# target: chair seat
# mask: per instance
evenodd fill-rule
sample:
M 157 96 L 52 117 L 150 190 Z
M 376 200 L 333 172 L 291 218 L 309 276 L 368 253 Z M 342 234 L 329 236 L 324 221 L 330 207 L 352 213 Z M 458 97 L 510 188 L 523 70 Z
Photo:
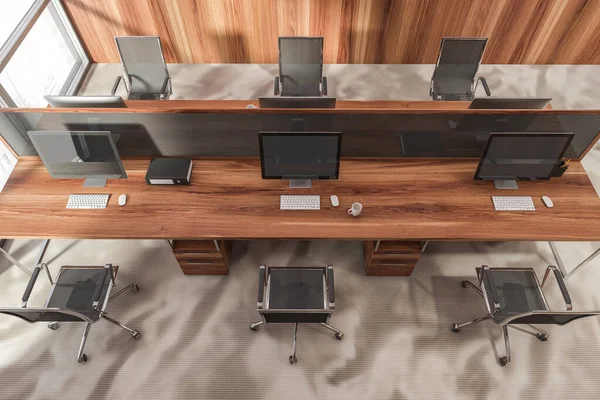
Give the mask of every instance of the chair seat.
M 473 98 L 471 83 L 470 79 L 459 78 L 445 77 L 434 78 L 434 90 L 436 95 L 440 95 L 445 96 L 452 95 Z
M 528 312 L 532 310 L 545 311 L 549 309 L 537 280 L 534 270 L 514 270 L 508 269 L 504 270 L 494 269 L 490 271 L 499 297 L 500 307 L 500 311 L 494 315 L 494 320 L 499 323 L 510 316 Z M 485 287 L 489 310 L 494 310 L 494 305 L 490 288 Z
M 308 269 L 282 268 L 280 269 L 272 269 L 270 273 L 268 305 L 268 309 L 288 310 L 293 309 L 293 310 L 308 309 L 317 310 L 325 308 L 325 291 L 323 273 L 323 269 Z
M 52 308 L 67 309 L 76 311 L 87 316 L 92 320 L 96 320 L 100 317 L 98 311 L 93 308 L 93 297 L 97 287 L 102 285 L 102 290 L 98 309 L 102 309 L 104 300 L 109 287 L 112 281 L 110 273 L 106 275 L 106 279 L 102 280 L 104 267 L 63 267 L 60 271 L 54 288 L 47 301 L 45 307 Z

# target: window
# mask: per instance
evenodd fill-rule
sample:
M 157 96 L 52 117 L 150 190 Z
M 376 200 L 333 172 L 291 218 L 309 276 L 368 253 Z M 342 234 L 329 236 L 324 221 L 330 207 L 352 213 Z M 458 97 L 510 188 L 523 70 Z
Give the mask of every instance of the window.
M 74 95 L 89 64 L 89 60 L 61 5 L 59 0 L 2 0 L 2 12 L 0 16 L 0 40 L 3 45 L 0 51 L 0 104 L 5 107 L 45 107 L 48 103 L 44 100 L 43 95 Z

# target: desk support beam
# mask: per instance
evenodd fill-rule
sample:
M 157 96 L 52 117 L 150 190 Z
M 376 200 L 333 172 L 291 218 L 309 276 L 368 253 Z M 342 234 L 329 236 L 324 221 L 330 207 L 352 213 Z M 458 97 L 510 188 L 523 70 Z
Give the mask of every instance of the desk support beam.
M 569 272 L 567 274 L 564 264 L 556 246 L 553 242 L 548 242 L 550 246 L 552 251 L 558 267 L 562 273 L 565 279 L 566 279 L 573 275 L 580 269 L 586 265 L 594 259 L 600 254 L 600 247 L 596 250 L 584 260 Z

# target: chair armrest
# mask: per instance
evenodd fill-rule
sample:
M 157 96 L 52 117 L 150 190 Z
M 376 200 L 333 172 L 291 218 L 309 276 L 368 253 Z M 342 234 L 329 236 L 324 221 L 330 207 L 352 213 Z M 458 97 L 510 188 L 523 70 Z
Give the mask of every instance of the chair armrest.
M 326 96 L 327 94 L 327 79 L 324 75 L 322 78 L 322 95 Z
M 328 299 L 329 303 L 334 304 L 335 302 L 334 280 L 334 277 L 333 266 L 329 265 L 327 268 L 327 279 Z
M 93 304 L 94 308 L 96 308 L 99 302 L 100 297 L 103 289 L 104 283 L 108 274 L 108 273 L 112 273 L 112 267 L 107 265 L 102 271 L 102 275 L 100 281 L 100 285 L 97 286 L 93 295 Z
M 22 308 L 26 308 L 30 295 L 36 282 L 42 267 L 42 264 L 38 264 L 34 269 L 31 276 L 22 298 Z
M 259 273 L 258 294 L 258 308 L 262 308 L 263 307 L 264 297 L 264 292 L 266 280 L 266 267 L 262 264 L 259 269 Z
M 481 81 L 482 84 L 487 96 L 490 97 L 491 95 L 491 93 L 489 87 L 485 78 L 484 77 L 480 77 L 479 76 L 478 81 Z
M 557 283 L 560 289 L 568 311 L 572 311 L 572 301 L 569 294 L 562 274 L 559 269 L 555 266 L 548 266 L 541 285 L 543 287 L 549 275 L 550 270 L 553 270 L 555 276 L 557 281 Z
M 279 95 L 280 93 L 280 80 L 278 75 L 274 80 L 274 95 Z
M 113 86 L 110 94 L 114 96 L 116 92 L 121 81 L 125 81 L 124 80 L 123 76 L 118 76 Z
M 481 269 L 481 276 L 483 281 L 485 285 L 489 290 L 492 296 L 492 300 L 494 304 L 495 310 L 496 311 L 500 309 L 499 294 L 498 296 L 493 278 L 488 266 L 484 265 Z
M 171 91 L 167 92 L 167 88 L 170 87 L 171 78 L 168 75 L 164 80 L 160 95 L 161 99 L 165 99 L 167 96 L 165 95 Z

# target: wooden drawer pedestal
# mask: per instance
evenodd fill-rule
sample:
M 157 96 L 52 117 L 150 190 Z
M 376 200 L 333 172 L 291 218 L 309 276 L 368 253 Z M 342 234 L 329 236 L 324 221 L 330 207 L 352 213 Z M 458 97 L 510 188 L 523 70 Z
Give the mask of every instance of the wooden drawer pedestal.
M 421 255 L 421 243 L 418 241 L 364 241 L 365 274 L 369 276 L 410 276 Z
M 220 240 L 175 240 L 173 246 L 173 253 L 185 275 L 227 275 L 232 245 L 232 241 Z

